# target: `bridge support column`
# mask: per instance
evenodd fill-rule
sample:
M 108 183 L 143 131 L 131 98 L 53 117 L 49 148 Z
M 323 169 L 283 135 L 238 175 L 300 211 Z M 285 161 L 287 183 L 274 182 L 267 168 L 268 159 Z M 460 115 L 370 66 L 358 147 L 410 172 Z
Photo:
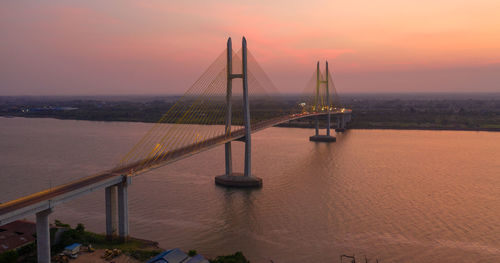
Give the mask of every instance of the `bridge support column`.
M 344 132 L 345 130 L 345 116 L 343 113 L 342 115 L 337 117 L 338 118 L 337 121 L 337 128 L 334 130 L 337 132 Z
M 106 236 L 108 239 L 112 239 L 117 233 L 117 186 L 111 186 L 106 188 L 105 189 L 105 198 L 106 220 Z
M 319 98 L 319 90 L 322 83 L 326 85 L 326 98 L 327 110 L 326 131 L 326 135 L 319 135 L 319 125 L 318 116 L 315 116 L 315 136 L 310 136 L 309 140 L 316 142 L 335 142 L 336 138 L 330 135 L 330 98 L 329 94 L 328 69 L 328 62 L 326 62 L 326 80 L 324 81 L 320 80 L 320 76 L 319 61 L 317 64 L 317 72 L 316 95 L 316 111 L 323 110 L 320 105 Z
M 327 125 L 326 130 L 327 136 L 330 136 L 331 115 L 330 109 L 331 109 L 329 90 L 329 74 L 328 63 L 326 60 L 326 74 L 325 72 L 326 78 L 326 87 L 327 105 Z
M 251 131 L 250 114 L 250 110 L 248 90 L 248 86 L 247 63 L 247 45 L 246 40 L 243 36 L 242 45 L 242 71 L 243 79 L 242 77 L 243 87 L 243 112 L 244 116 L 245 136 L 245 155 L 244 172 L 244 176 L 251 177 Z
M 318 116 L 315 116 L 315 136 L 319 136 L 319 123 Z
M 226 103 L 227 107 L 225 132 L 226 134 L 226 138 L 229 138 L 231 134 L 232 114 L 232 45 L 231 40 L 229 37 L 227 44 L 227 86 Z M 232 161 L 231 140 L 225 144 L 225 175 L 229 177 L 232 173 Z
M 242 74 L 232 74 L 232 47 L 231 38 L 228 39 L 227 48 L 227 92 L 226 101 L 227 105 L 226 124 L 226 137 L 230 139 L 231 127 L 231 113 L 232 79 L 237 78 L 241 78 L 243 83 L 243 114 L 245 130 L 245 137 L 243 138 L 245 143 L 245 157 L 244 170 L 243 174 L 236 173 L 232 173 L 231 147 L 231 142 L 225 143 L 225 174 L 215 177 L 215 182 L 217 185 L 233 187 L 262 187 L 262 179 L 251 175 L 251 136 L 250 115 L 247 72 L 247 45 L 246 40 L 243 36 L 242 45 Z
M 119 236 L 120 240 L 124 241 L 128 239 L 129 234 L 128 205 L 128 191 L 129 177 L 124 176 L 124 181 L 118 185 L 118 226 Z
M 48 209 L 43 211 L 36 213 L 36 223 L 37 245 L 37 261 L 40 263 L 51 263 L 51 255 L 50 234 L 49 215 L 52 211 L 52 209 Z

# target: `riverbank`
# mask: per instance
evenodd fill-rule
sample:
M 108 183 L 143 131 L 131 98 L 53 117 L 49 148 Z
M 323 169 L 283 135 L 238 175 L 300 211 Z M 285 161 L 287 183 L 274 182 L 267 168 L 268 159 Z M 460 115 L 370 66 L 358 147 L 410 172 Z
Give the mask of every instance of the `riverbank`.
M 476 131 L 500 131 L 500 93 L 487 95 L 481 94 L 467 94 L 460 96 L 448 94 L 421 96 L 396 94 L 392 96 L 359 94 L 348 96 L 342 96 L 342 106 L 352 109 L 352 120 L 348 127 L 352 129 L 386 129 L 409 130 L 453 130 Z M 174 96 L 154 97 L 141 97 L 133 96 L 116 98 L 110 97 L 46 97 L 42 98 L 32 97 L 0 97 L 0 116 L 8 117 L 51 118 L 70 120 L 108 121 L 155 123 L 162 118 L 163 114 L 169 111 L 179 97 Z M 251 119 L 255 122 L 297 111 L 297 101 L 301 100 L 300 96 L 291 96 L 276 97 L 276 100 L 264 100 L 254 99 L 251 103 Z M 314 124 L 311 120 L 301 120 L 301 123 L 283 124 L 284 127 L 295 127 L 312 128 Z M 213 122 L 224 125 L 224 118 Z M 206 114 L 213 114 L 213 110 L 207 109 Z M 188 124 L 195 124 L 197 120 L 191 120 Z M 232 124 L 238 122 L 237 117 Z M 234 106 L 233 111 L 238 109 Z
M 500 125 L 495 125 L 495 127 L 488 127 L 470 128 L 464 127 L 442 126 L 430 126 L 427 124 L 422 124 L 421 126 L 408 124 L 398 124 L 390 125 L 384 124 L 374 123 L 367 125 L 360 125 L 354 120 L 350 123 L 348 123 L 346 128 L 354 130 L 358 129 L 361 130 L 431 130 L 454 131 L 483 131 L 500 132 Z M 284 123 L 276 126 L 276 127 L 293 128 L 306 128 L 313 129 L 315 125 L 305 123 L 301 124 L 297 123 Z M 319 129 L 323 129 L 327 125 L 320 121 Z M 335 125 L 331 128 L 334 129 Z
M 102 234 L 92 232 L 85 230 L 84 224 L 78 224 L 74 229 L 68 224 L 55 220 L 50 229 L 51 235 L 51 251 L 52 257 L 51 261 L 61 263 L 72 262 L 77 263 L 82 262 L 113 262 L 117 263 L 124 262 L 132 263 L 147 262 L 166 250 L 159 247 L 157 242 L 139 238 L 129 237 L 125 242 L 115 237 L 111 239 Z M 6 251 L 0 254 L 0 263 L 6 262 L 10 263 L 14 262 L 35 263 L 37 258 L 36 253 L 36 245 L 34 240 L 15 249 Z M 225 263 L 229 262 L 240 263 L 246 263 L 248 262 L 241 252 L 236 252 L 235 254 L 224 256 L 215 256 L 209 260 L 212 263 Z M 67 247 L 76 243 L 78 247 L 74 257 L 69 256 L 66 252 Z M 190 250 L 185 257 L 193 257 L 197 255 L 196 250 Z M 23 221 L 24 224 L 28 223 L 34 226 L 34 222 Z
M 500 125 L 494 125 L 494 127 L 467 128 L 465 127 L 454 127 L 446 126 L 436 127 L 425 125 L 420 126 L 402 125 L 375 125 L 373 124 L 364 126 L 362 125 L 358 125 L 356 121 L 355 120 L 347 125 L 347 129 L 372 130 L 425 130 L 448 131 L 479 131 L 500 132 Z M 148 123 L 155 123 L 153 122 L 148 122 L 128 120 L 100 120 L 78 119 L 72 119 L 62 118 L 55 116 L 1 116 L 0 114 L 0 118 L 43 118 L 61 120 L 91 121 L 92 122 L 119 122 Z M 315 127 L 312 125 L 308 125 L 283 123 L 276 126 L 276 127 L 289 128 L 307 128 L 312 129 Z M 320 124 L 320 128 L 323 129 L 325 125 Z

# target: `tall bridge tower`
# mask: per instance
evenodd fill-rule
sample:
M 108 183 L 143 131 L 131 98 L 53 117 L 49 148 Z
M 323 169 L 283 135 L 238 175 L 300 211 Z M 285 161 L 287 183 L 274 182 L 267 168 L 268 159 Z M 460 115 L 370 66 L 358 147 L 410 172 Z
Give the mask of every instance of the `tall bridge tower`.
M 328 61 L 326 61 L 325 76 L 324 81 L 321 77 L 320 66 L 319 61 L 317 62 L 316 77 L 316 88 L 314 106 L 314 111 L 318 112 L 327 110 L 326 127 L 326 135 L 319 135 L 319 117 L 315 115 L 315 135 L 311 136 L 309 141 L 322 142 L 336 142 L 336 137 L 331 135 L 330 131 L 331 129 L 331 114 L 332 106 L 330 100 L 329 81 L 329 76 Z M 321 92 L 325 92 L 326 104 L 321 98 Z
M 225 142 L 225 174 L 215 177 L 215 183 L 222 186 L 241 187 L 262 187 L 262 179 L 251 175 L 251 134 L 250 113 L 248 91 L 247 57 L 247 43 L 245 37 L 242 38 L 242 74 L 236 74 L 232 72 L 232 43 L 231 38 L 228 39 L 227 44 L 227 71 L 226 114 L 226 122 L 225 126 L 226 138 L 231 138 L 232 104 L 232 80 L 240 78 L 242 79 L 243 94 L 243 112 L 244 128 L 245 136 L 241 139 L 245 144 L 244 173 L 234 173 L 232 169 L 232 160 L 231 141 Z

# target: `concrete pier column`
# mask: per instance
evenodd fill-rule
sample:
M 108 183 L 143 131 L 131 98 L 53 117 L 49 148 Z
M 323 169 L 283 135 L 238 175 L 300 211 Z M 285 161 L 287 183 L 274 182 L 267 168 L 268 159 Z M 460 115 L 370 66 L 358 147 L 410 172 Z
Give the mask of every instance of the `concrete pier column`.
M 226 104 L 227 108 L 226 109 L 227 113 L 226 114 L 226 127 L 225 125 L 226 138 L 230 137 L 231 133 L 232 111 L 232 52 L 232 43 L 230 37 L 227 42 L 227 83 Z M 232 159 L 231 142 L 227 142 L 225 145 L 225 175 L 230 176 L 232 173 Z
M 51 263 L 51 251 L 50 236 L 49 215 L 52 211 L 52 209 L 48 209 L 40 212 L 36 213 L 36 223 L 37 245 L 37 259 L 39 263 Z
M 117 235 L 117 186 L 112 186 L 105 188 L 105 198 L 106 220 L 106 235 L 108 239 L 112 239 L 112 237 Z
M 318 116 L 315 116 L 315 135 L 318 136 L 319 134 L 319 123 Z
M 128 238 L 129 234 L 129 230 L 128 209 L 128 185 L 127 176 L 124 176 L 124 181 L 118 185 L 118 227 L 119 237 L 121 240 L 125 240 Z
M 315 109 L 316 107 L 316 112 L 319 112 L 320 108 L 319 87 L 320 89 L 320 77 L 319 60 L 317 63 L 317 71 L 316 78 L 317 76 L 316 83 L 316 91 L 315 102 L 316 104 Z M 318 136 L 319 134 L 319 123 L 318 116 L 315 116 L 315 135 Z
M 328 106 L 327 113 L 327 120 L 326 135 L 329 136 L 330 136 L 331 115 L 330 108 L 331 104 L 330 106 L 329 86 L 329 76 L 328 63 L 326 60 L 326 69 L 325 73 L 326 77 L 326 92 L 327 100 L 326 98 L 327 104 L 327 108 Z
M 337 116 L 337 128 L 334 130 L 337 132 L 344 132 L 345 130 L 345 119 L 344 115 L 346 114 L 342 114 L 339 116 Z
M 242 42 L 242 68 L 243 90 L 243 112 L 244 116 L 245 136 L 245 155 L 244 172 L 244 176 L 251 177 L 251 134 L 250 115 L 248 89 L 247 61 L 247 43 L 245 37 L 243 37 Z

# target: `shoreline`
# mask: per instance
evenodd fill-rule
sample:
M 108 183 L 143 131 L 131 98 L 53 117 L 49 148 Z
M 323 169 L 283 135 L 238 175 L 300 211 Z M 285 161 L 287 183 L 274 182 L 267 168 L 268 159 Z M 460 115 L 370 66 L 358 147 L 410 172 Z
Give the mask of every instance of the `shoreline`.
M 124 240 L 115 235 L 109 237 L 105 234 L 86 230 L 84 224 L 78 223 L 74 228 L 67 224 L 55 219 L 53 223 L 50 223 L 50 238 L 51 262 L 114 262 L 119 263 L 132 262 L 134 263 L 147 262 L 168 251 L 175 251 L 176 257 L 184 256 L 184 262 L 189 259 L 196 258 L 195 262 L 212 262 L 219 263 L 228 262 L 223 259 L 241 260 L 229 262 L 240 262 L 244 263 L 248 261 L 241 252 L 236 252 L 232 255 L 214 255 L 200 254 L 195 250 L 184 250 L 180 248 L 175 248 L 167 249 L 160 247 L 157 241 L 141 238 L 129 236 Z M 16 245 L 7 250 L 0 252 L 0 262 L 36 262 L 38 249 L 36 242 L 36 238 L 31 238 L 30 240 L 24 239 L 24 243 L 17 242 Z M 32 231 L 26 235 L 36 235 L 35 228 L 36 222 L 20 220 L 16 220 L 14 224 L 10 226 L 8 231 L 15 233 L 20 233 L 27 230 Z
M 361 127 L 357 127 L 355 128 L 348 128 L 346 129 L 357 130 L 413 130 L 434 131 L 465 131 L 486 132 L 500 132 L 500 128 L 483 128 L 475 129 L 455 128 L 447 128 L 433 127 L 429 128 L 423 127 L 411 127 L 407 128 L 399 127 L 367 127 L 365 128 Z
M 403 130 L 442 131 L 464 131 L 487 132 L 500 132 L 500 128 L 485 128 L 469 129 L 465 128 L 443 127 L 408 127 L 386 126 L 381 126 L 379 127 L 347 127 L 347 130 Z M 128 122 L 133 123 L 156 124 L 157 122 L 136 121 L 132 120 L 92 120 L 86 119 L 64 118 L 60 118 L 53 116 L 12 116 L 0 115 L 0 118 L 10 119 L 13 118 L 41 119 L 69 120 L 78 121 L 101 122 L 111 123 L 116 122 L 121 123 Z M 292 125 L 286 124 L 282 124 L 273 127 L 282 128 L 295 128 L 314 129 L 314 127 Z M 321 130 L 325 128 L 320 127 Z

